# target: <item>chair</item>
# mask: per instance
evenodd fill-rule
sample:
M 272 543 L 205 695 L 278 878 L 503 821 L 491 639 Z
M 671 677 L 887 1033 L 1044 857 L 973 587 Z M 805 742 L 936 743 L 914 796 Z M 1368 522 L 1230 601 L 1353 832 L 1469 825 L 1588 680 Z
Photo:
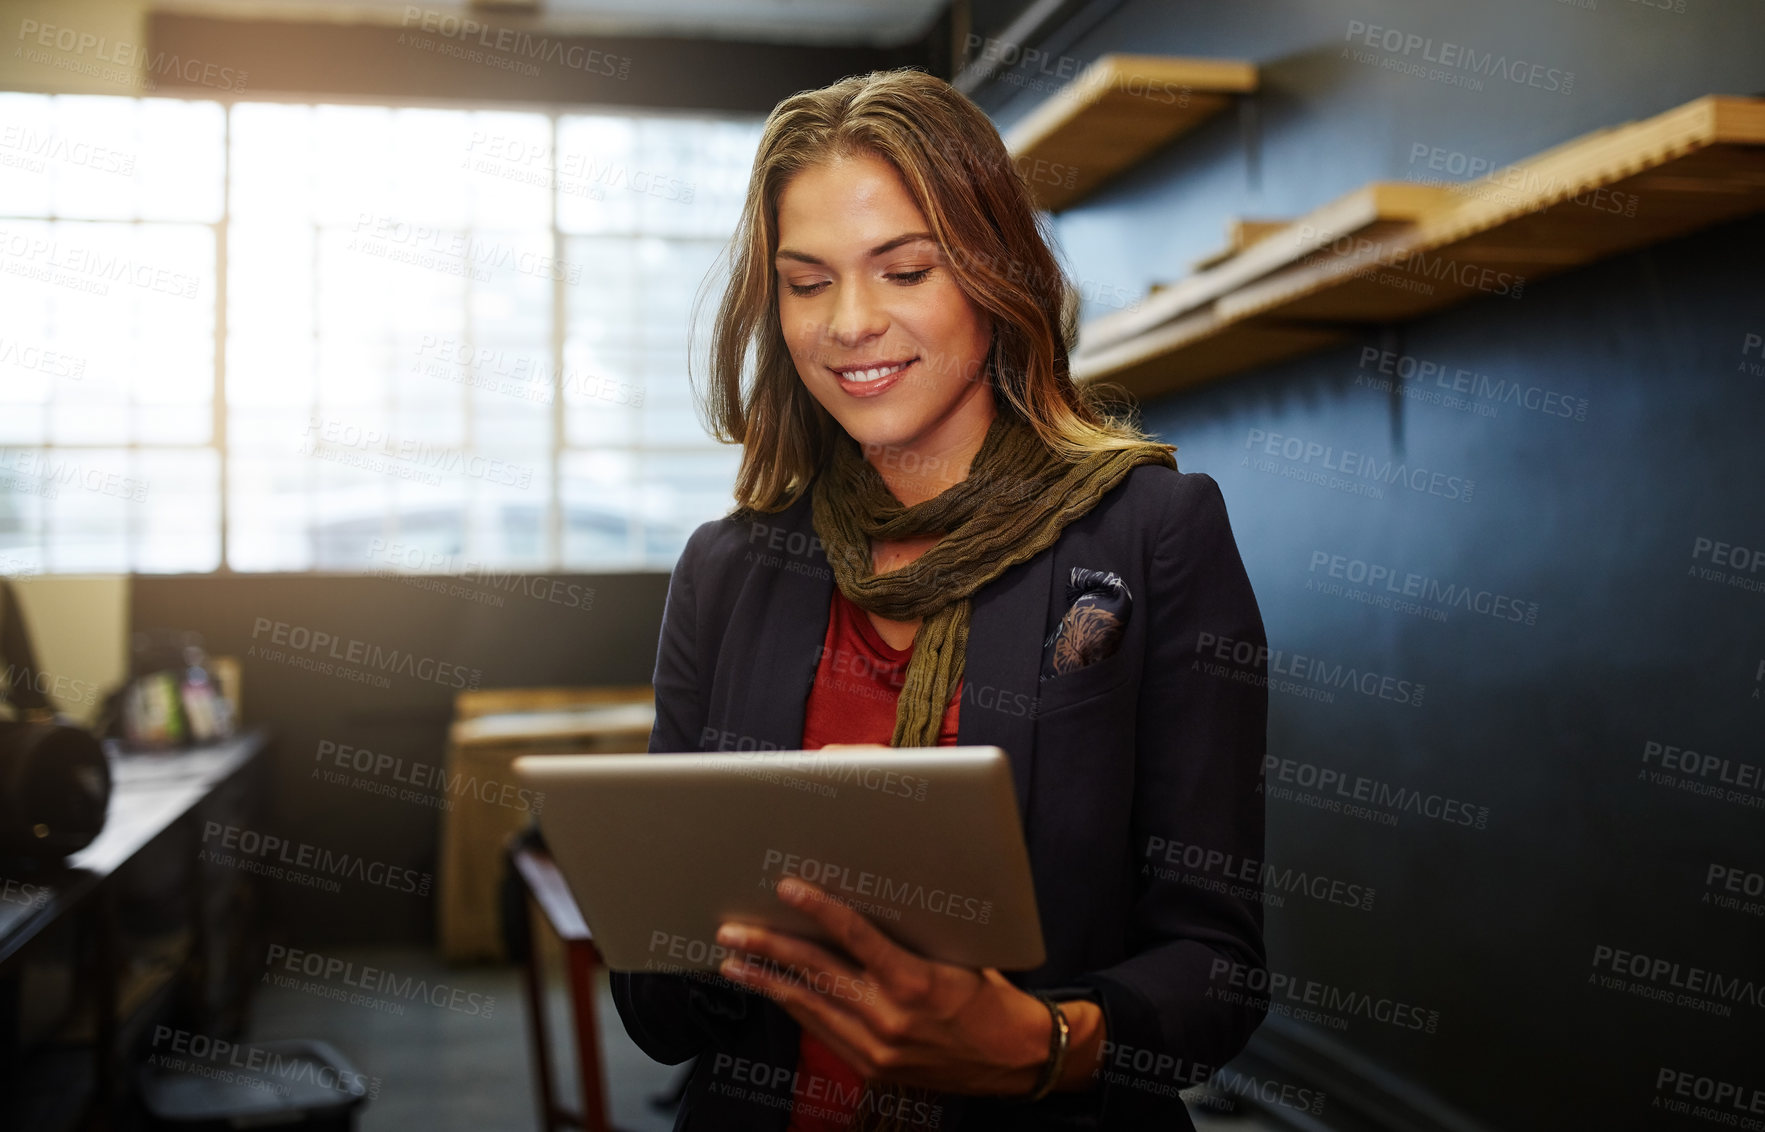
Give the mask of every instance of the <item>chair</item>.
M 605 1087 L 596 1019 L 596 971 L 600 959 L 586 924 L 559 870 L 538 838 L 524 835 L 511 838 L 507 848 L 507 860 L 514 899 L 504 909 L 509 915 L 508 950 L 522 968 L 535 1075 L 536 1096 L 542 1132 L 554 1132 L 561 1128 L 576 1128 L 591 1132 L 614 1132 L 605 1111 Z M 541 918 L 563 943 L 582 1101 L 581 1112 L 569 1110 L 556 1101 L 545 1017 L 543 981 L 535 918 Z

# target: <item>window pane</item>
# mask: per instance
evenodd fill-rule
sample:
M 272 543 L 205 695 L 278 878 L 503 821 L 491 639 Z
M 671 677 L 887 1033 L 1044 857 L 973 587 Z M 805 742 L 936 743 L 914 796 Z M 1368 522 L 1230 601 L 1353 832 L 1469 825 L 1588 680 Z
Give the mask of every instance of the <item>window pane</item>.
M 311 469 L 293 453 L 273 453 L 256 440 L 269 429 L 247 428 L 236 415 L 230 423 L 229 498 L 250 500 L 250 506 L 231 506 L 228 517 L 228 556 L 231 567 L 244 571 L 302 570 L 312 567 L 314 554 L 311 520 L 315 502 L 309 489 Z
M 139 534 L 132 568 L 144 572 L 213 571 L 220 563 L 219 456 L 213 449 L 184 450 L 142 451 L 138 463 L 143 485 L 139 507 Z
M 216 222 L 221 216 L 223 203 L 225 112 L 218 103 L 169 99 L 150 99 L 141 101 L 137 171 L 139 190 L 138 215 L 145 219 Z
M 560 489 L 563 518 L 563 559 L 565 567 L 603 567 L 611 565 L 635 565 L 643 560 L 639 543 L 640 521 L 635 504 L 637 461 L 635 453 L 609 451 L 567 453 L 561 464 Z
M 245 225 L 310 218 L 314 213 L 320 167 L 314 159 L 315 112 L 312 106 L 243 103 L 232 107 L 230 215 L 236 232 Z M 256 270 L 266 266 L 235 255 L 235 261 Z M 310 239 L 310 231 L 295 227 L 288 234 Z
M 650 562 L 673 562 L 684 547 L 687 538 L 700 523 L 724 516 L 734 504 L 732 487 L 740 455 L 739 447 L 720 445 L 703 453 L 647 454 L 642 467 L 643 476 L 651 486 L 645 497 L 646 555 Z
M 0 91 L 0 217 L 47 217 L 50 213 L 54 182 L 50 167 L 50 157 L 56 146 L 51 96 Z
M 268 492 L 266 512 L 303 533 L 297 538 L 236 519 L 230 530 L 254 533 L 232 558 L 235 568 L 375 569 L 393 545 L 421 547 L 420 560 L 545 563 L 552 426 L 552 318 L 554 288 L 566 279 L 550 230 L 549 190 L 531 170 L 549 161 L 550 118 L 536 114 L 328 106 L 305 109 L 247 105 L 235 110 L 235 209 L 242 219 L 231 252 L 239 317 L 230 321 L 229 397 L 235 436 L 276 437 L 305 467 L 266 457 L 235 478 L 231 506 L 241 516 Z M 277 133 L 290 134 L 300 169 L 278 153 Z
M 214 222 L 221 216 L 224 111 L 214 102 L 79 95 L 44 96 L 0 93 L 0 215 L 29 215 L 92 219 Z

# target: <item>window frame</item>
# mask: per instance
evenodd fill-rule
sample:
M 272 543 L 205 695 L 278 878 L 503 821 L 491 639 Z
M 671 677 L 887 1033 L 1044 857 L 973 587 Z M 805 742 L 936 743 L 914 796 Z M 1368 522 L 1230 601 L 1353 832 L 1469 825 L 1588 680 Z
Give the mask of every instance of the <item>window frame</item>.
M 129 508 L 121 537 L 126 565 L 117 573 L 180 576 L 360 575 L 377 572 L 373 567 L 343 568 L 315 563 L 301 568 L 236 569 L 231 562 L 233 483 L 228 391 L 229 282 L 230 232 L 233 221 L 235 110 L 240 104 L 273 104 L 310 107 L 335 106 L 532 114 L 543 117 L 552 154 L 557 156 L 561 121 L 572 116 L 681 120 L 758 127 L 765 117 L 757 113 L 592 103 L 497 101 L 298 94 L 252 93 L 234 98 L 168 94 L 104 96 L 142 101 L 161 99 L 218 104 L 222 113 L 220 214 L 212 221 L 91 218 L 58 214 L 53 198 L 42 216 L 0 214 L 0 222 L 75 222 L 206 227 L 212 233 L 214 286 L 210 436 L 206 444 L 144 442 L 131 430 L 127 440 L 105 443 L 8 442 L 1 447 L 52 455 L 58 452 L 125 451 L 134 467 L 135 452 L 214 452 L 217 476 L 217 564 L 210 570 L 141 571 L 136 552 L 142 521 L 135 508 Z M 586 447 L 569 443 L 568 402 L 561 387 L 569 329 L 569 281 L 562 272 L 551 272 L 548 352 L 553 392 L 549 405 L 549 448 L 543 469 L 546 486 L 541 563 L 531 569 L 545 574 L 611 571 L 667 572 L 673 564 L 656 561 L 648 555 L 649 532 L 640 517 L 627 528 L 628 557 L 598 565 L 571 567 L 564 559 L 567 515 L 563 495 L 564 467 L 573 455 L 610 450 L 627 456 L 640 466 L 653 455 L 709 455 L 725 447 L 709 438 L 705 444 L 637 443 Z M 718 241 L 717 236 L 672 236 L 638 228 L 589 232 L 566 231 L 560 223 L 559 187 L 552 185 L 547 231 L 555 258 L 563 261 L 573 238 L 656 239 L 698 243 Z M 473 435 L 472 387 L 462 382 L 467 452 Z M 45 560 L 50 557 L 51 520 L 46 515 L 39 526 Z M 528 568 L 516 563 L 479 563 L 480 555 L 463 554 L 470 564 L 512 569 Z M 46 560 L 32 573 L 73 575 L 90 571 L 55 569 Z M 55 97 L 71 92 L 13 92 Z M 462 313 L 462 333 L 470 330 Z M 315 239 L 324 226 L 314 223 Z M 734 231 L 721 240 L 726 248 Z

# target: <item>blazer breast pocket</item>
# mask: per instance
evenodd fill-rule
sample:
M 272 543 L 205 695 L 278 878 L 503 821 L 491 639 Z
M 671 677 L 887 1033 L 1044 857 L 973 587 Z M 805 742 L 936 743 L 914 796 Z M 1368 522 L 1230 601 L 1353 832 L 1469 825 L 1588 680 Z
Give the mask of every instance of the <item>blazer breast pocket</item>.
M 1075 671 L 1043 679 L 1039 683 L 1036 713 L 1041 716 L 1092 700 L 1118 688 L 1132 676 L 1132 667 L 1124 649 Z
M 1045 714 L 1082 702 L 1113 689 L 1131 674 L 1122 646 L 1132 614 L 1132 596 L 1122 579 L 1111 571 L 1074 567 L 1069 571 L 1064 614 L 1053 632 L 1045 639 L 1038 691 L 1038 714 Z

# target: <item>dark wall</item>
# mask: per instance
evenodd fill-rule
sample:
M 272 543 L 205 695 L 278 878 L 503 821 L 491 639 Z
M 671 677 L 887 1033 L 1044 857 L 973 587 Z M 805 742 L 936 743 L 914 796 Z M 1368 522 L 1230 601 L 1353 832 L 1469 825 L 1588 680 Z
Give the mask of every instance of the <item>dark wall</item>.
M 1331 1123 L 1384 1106 L 1383 1127 L 1446 1127 L 1454 1108 L 1498 1129 L 1707 1127 L 1664 1106 L 1683 1098 L 1663 1070 L 1765 1091 L 1765 904 L 1710 883 L 1712 866 L 1765 873 L 1765 557 L 1717 567 L 1714 544 L 1765 547 L 1765 218 L 1753 218 L 1525 286 L 1521 300 L 1492 298 L 1144 406 L 1146 424 L 1178 447 L 1179 465 L 1219 480 L 1266 620 L 1277 676 L 1271 689 L 1268 861 L 1342 886 L 1269 890 L 1271 966 L 1290 986 L 1245 1062 L 1325 1089 Z M 1507 163 L 1598 127 L 1654 114 L 1700 95 L 1765 89 L 1765 16 L 1757 5 L 1690 0 L 1681 13 L 1637 2 L 1263 3 L 1254 6 L 1151 0 L 1124 5 L 1070 49 L 1084 62 L 1110 50 L 1247 58 L 1264 68 L 1255 119 L 1228 114 L 1149 160 L 1057 221 L 1074 276 L 1136 295 L 1219 245 L 1226 218 L 1294 216 L 1372 180 L 1449 176 L 1409 159 L 1415 144 Z M 1343 58 L 1351 19 L 1574 72 L 1569 93 L 1489 81 L 1480 92 Z M 1350 452 L 1444 474 L 1416 491 L 1336 474 Z M 1472 391 L 1380 371 L 1386 352 L 1431 364 Z M 984 98 L 1007 124 L 1039 99 L 997 84 Z M 1666 770 L 1654 744 L 1698 750 L 1700 773 Z M 1415 1008 L 1418 1028 L 1362 1013 L 1381 1000 Z M 1603 948 L 1646 956 L 1644 976 L 1616 972 Z M 1302 992 L 1337 1001 L 1301 1022 Z M 1723 1011 L 1674 1000 L 1689 993 Z
M 131 583 L 131 625 L 136 630 L 165 627 L 200 631 L 211 654 L 241 657 L 245 720 L 274 727 L 279 758 L 270 775 L 273 793 L 263 833 L 431 876 L 436 873 L 439 809 L 316 777 L 315 770 L 334 769 L 337 748 L 362 748 L 403 761 L 374 777 L 379 785 L 397 789 L 443 761 L 454 697 L 464 685 L 484 688 L 650 683 L 668 575 L 650 573 L 594 575 L 349 576 L 331 575 L 136 576 Z M 341 892 L 323 892 L 290 883 L 267 883 L 263 887 L 293 946 L 314 947 L 336 942 L 426 941 L 432 937 L 432 899 L 362 884 L 344 884 Z M 455 793 L 456 805 L 485 804 Z

